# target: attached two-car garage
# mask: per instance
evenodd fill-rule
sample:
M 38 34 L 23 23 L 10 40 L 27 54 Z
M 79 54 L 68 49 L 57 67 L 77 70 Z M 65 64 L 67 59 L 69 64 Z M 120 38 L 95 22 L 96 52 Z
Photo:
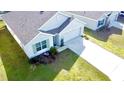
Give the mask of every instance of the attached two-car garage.
M 64 42 L 66 42 L 75 38 L 79 36 L 81 36 L 81 28 L 77 28 L 75 29 L 71 29 L 61 35 L 61 36 L 64 40 Z
M 61 32 L 60 32 L 59 36 L 60 34 L 60 41 L 62 38 L 64 42 L 66 42 L 80 36 L 83 34 L 83 30 L 84 30 L 85 23 L 77 19 L 75 19 Z

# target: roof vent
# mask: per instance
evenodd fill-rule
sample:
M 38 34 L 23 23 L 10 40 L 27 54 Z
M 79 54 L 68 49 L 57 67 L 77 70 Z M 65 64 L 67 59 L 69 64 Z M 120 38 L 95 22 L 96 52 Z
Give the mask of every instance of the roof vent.
M 40 14 L 43 14 L 44 11 L 40 11 Z

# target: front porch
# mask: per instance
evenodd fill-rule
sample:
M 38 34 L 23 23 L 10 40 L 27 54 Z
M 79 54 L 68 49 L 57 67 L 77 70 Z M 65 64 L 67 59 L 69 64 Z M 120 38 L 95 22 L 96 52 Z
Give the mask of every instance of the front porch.
M 61 52 L 67 49 L 67 46 L 63 45 L 65 46 L 59 47 L 61 46 L 56 46 L 57 51 L 60 52 Z

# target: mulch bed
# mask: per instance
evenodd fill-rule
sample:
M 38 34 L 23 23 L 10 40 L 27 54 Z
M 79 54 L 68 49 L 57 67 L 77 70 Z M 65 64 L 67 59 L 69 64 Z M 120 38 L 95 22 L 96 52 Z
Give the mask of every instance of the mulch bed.
M 33 58 L 29 60 L 29 63 L 32 64 L 38 65 L 41 64 L 45 64 L 43 65 L 49 64 L 55 62 L 56 58 L 58 54 L 54 55 L 52 55 L 48 52 L 46 52 Z

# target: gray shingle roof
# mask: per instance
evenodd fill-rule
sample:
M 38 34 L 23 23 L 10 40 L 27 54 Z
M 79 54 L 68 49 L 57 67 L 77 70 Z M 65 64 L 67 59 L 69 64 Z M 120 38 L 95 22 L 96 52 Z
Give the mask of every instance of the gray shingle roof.
M 9 26 L 17 36 L 21 42 L 25 45 L 26 44 L 33 39 L 36 35 L 40 33 L 38 30 L 39 27 L 40 29 L 40 25 L 41 26 L 53 16 L 56 12 L 57 11 L 45 11 L 42 13 L 39 11 L 13 11 L 11 12 L 10 12 L 2 16 L 4 20 Z
M 68 11 L 70 12 L 78 15 L 83 16 L 97 20 L 98 19 L 104 14 L 106 13 L 110 13 L 110 11 Z
M 57 28 L 56 28 L 46 31 L 40 30 L 45 33 L 51 34 L 55 35 L 53 34 L 60 33 L 72 20 L 70 17 L 68 18 Z

